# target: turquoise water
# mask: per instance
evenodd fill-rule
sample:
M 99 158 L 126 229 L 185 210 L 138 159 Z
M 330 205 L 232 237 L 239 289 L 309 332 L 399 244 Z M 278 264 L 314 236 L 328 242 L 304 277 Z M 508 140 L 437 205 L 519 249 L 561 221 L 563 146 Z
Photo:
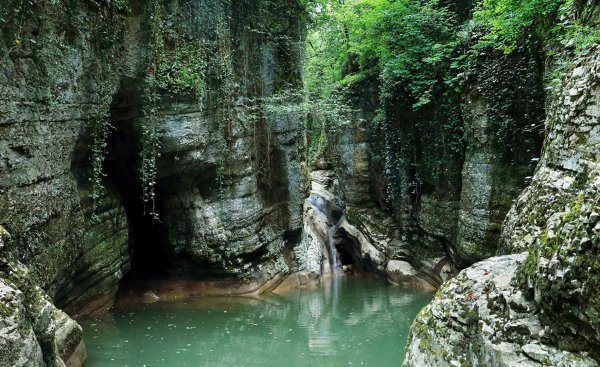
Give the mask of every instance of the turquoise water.
M 401 366 L 409 328 L 417 313 L 431 300 L 431 293 L 413 292 L 389 286 L 381 282 L 351 277 L 339 277 L 325 283 L 320 289 L 294 291 L 282 296 L 270 296 L 257 299 L 235 297 L 190 299 L 184 302 L 141 305 L 134 309 L 117 311 L 101 318 L 83 322 L 85 340 L 88 351 L 87 367 L 160 366 L 174 367 L 197 366 L 242 366 L 251 367 L 282 366 L 286 367 L 303 366 Z

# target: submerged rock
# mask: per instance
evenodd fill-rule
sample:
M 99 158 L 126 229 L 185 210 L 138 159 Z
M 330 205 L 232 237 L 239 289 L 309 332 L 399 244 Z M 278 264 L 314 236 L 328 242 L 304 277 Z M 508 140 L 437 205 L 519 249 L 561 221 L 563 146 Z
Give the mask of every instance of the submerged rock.
M 413 288 L 422 288 L 434 290 L 433 285 L 418 276 L 419 272 L 408 262 L 399 260 L 392 260 L 388 262 L 386 270 L 387 279 L 393 284 L 407 286 Z
M 156 294 L 154 291 L 148 291 L 143 294 L 143 299 L 144 303 L 152 303 L 156 302 L 160 299 Z

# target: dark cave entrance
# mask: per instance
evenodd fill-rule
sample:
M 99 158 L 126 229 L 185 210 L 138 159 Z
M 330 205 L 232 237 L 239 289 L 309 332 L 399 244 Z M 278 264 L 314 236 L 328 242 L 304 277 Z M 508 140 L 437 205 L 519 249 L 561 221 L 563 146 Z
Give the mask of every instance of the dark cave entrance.
M 335 243 L 336 249 L 340 263 L 342 266 L 350 267 L 347 272 L 363 275 L 379 274 L 378 269 L 368 256 L 363 258 L 359 241 L 348 233 L 343 229 L 340 229 L 336 232 L 335 239 Z
M 336 248 L 341 266 L 352 266 L 354 270 L 358 270 L 359 266 L 356 265 L 361 263 L 357 261 L 356 257 L 353 253 L 352 249 L 348 245 L 350 244 L 341 242 L 342 243 L 336 244 Z
M 140 158 L 141 134 L 138 123 L 141 113 L 141 102 L 139 90 L 133 86 L 140 85 L 133 80 L 124 80 L 121 85 L 120 91 L 115 95 L 111 106 L 110 121 L 112 126 L 107 141 L 107 154 L 104 164 L 107 184 L 117 193 L 125 209 L 130 229 L 131 268 L 124 280 L 164 275 L 167 255 L 164 244 L 165 233 L 163 225 L 151 216 L 149 204 L 144 204 L 142 197 L 142 188 L 140 176 Z M 157 213 L 161 212 L 162 206 L 160 188 L 157 187 L 157 193 L 154 205 Z

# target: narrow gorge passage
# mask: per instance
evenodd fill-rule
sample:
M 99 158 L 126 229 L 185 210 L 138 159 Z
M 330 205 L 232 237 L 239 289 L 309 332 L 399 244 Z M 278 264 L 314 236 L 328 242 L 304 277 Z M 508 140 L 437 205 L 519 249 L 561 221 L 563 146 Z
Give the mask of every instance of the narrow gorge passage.
M 600 26 L 600 4 L 589 0 L 1 0 L 0 11 L 0 367 L 211 366 L 335 366 L 350 365 L 435 367 L 592 367 L 600 365 Z

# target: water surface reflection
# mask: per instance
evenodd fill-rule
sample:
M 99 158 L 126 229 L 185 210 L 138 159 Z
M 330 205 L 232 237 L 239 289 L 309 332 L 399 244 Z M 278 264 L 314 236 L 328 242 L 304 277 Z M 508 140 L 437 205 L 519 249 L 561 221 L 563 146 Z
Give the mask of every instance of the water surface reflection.
M 431 298 L 430 293 L 412 292 L 392 287 L 377 281 L 350 277 L 336 277 L 319 289 L 298 291 L 281 296 L 272 296 L 255 299 L 238 297 L 189 299 L 185 302 L 151 304 L 128 310 L 120 310 L 99 319 L 84 322 L 89 367 L 136 366 L 283 366 L 335 366 L 350 365 L 399 366 L 404 357 L 404 347 L 410 325 L 418 312 Z

